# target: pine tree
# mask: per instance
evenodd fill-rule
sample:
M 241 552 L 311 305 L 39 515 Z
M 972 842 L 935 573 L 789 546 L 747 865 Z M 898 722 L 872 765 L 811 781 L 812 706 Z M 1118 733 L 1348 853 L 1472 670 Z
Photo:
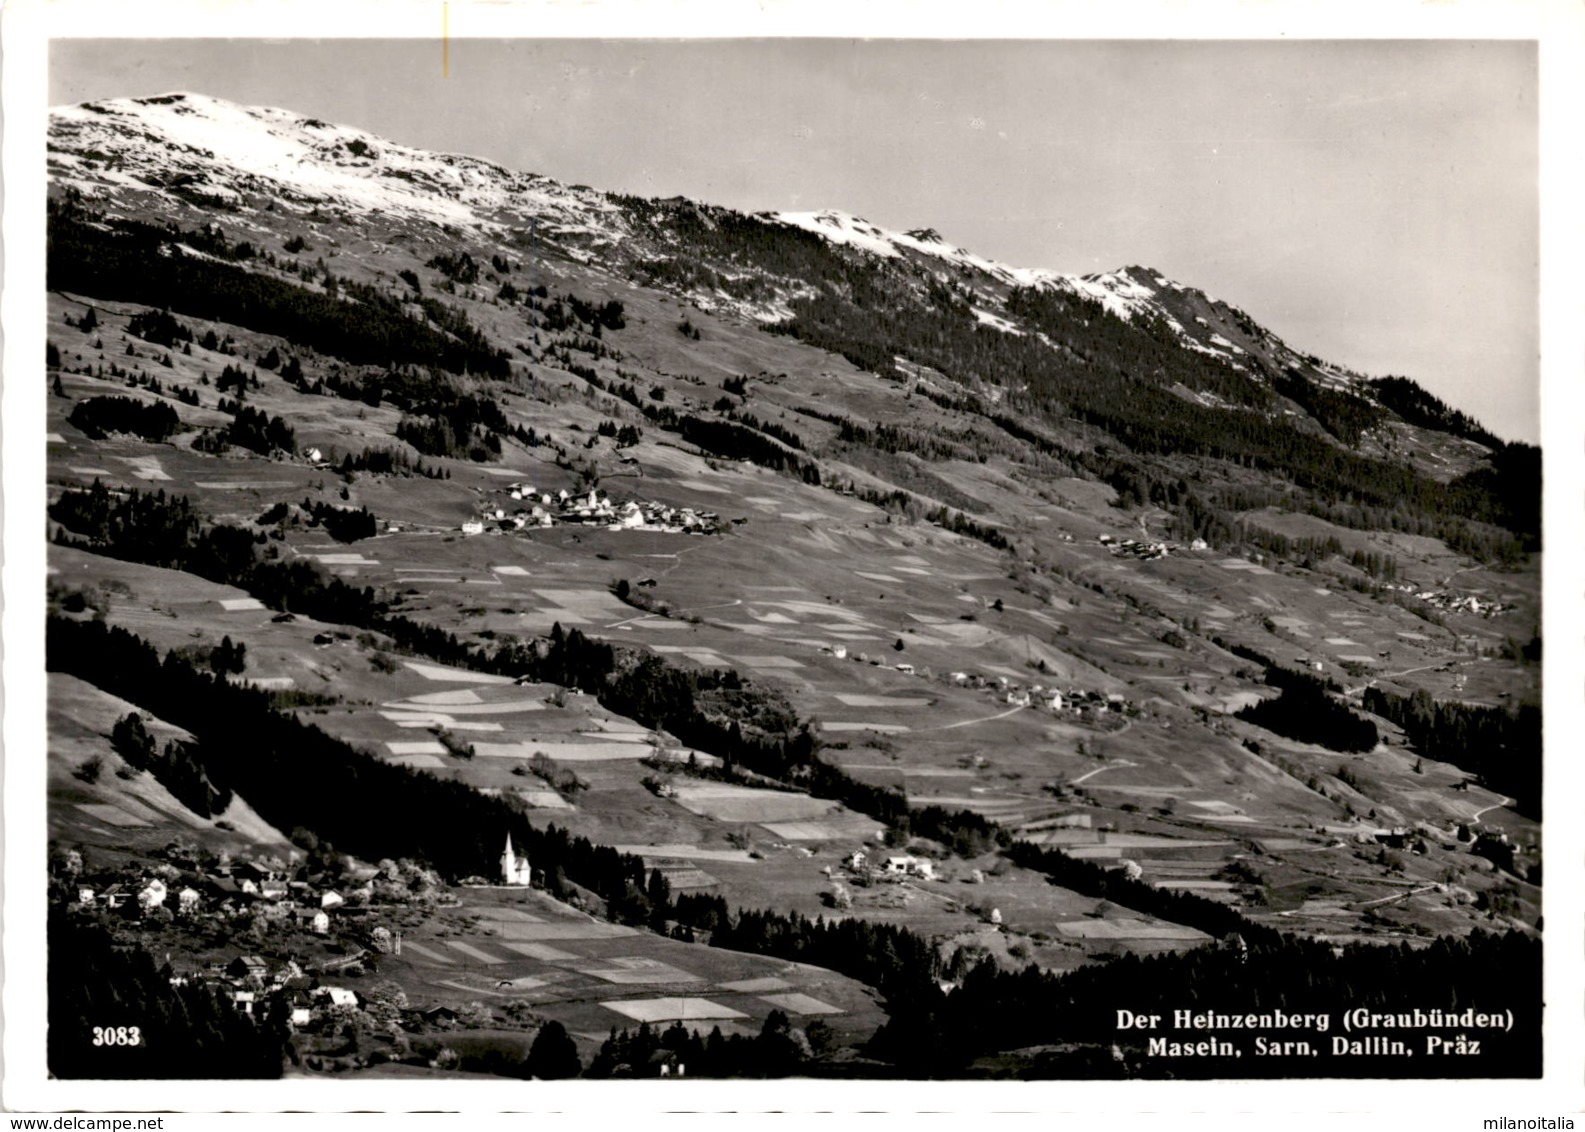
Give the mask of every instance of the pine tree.
M 552 1020 L 541 1027 L 530 1048 L 525 1067 L 530 1076 L 545 1080 L 577 1077 L 582 1073 L 583 1067 L 575 1044 L 562 1023 Z

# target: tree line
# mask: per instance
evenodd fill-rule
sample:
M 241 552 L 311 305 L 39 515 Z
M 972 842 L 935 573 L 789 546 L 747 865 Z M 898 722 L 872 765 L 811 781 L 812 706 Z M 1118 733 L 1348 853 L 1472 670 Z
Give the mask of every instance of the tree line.
M 181 421 L 175 410 L 163 401 L 147 401 L 120 396 L 98 396 L 75 402 L 66 420 L 92 439 L 102 439 L 111 433 L 127 433 L 158 444 L 163 442 L 182 429 Z
M 1293 426 L 1279 411 L 1270 389 L 1211 357 L 1183 349 L 1173 332 L 1149 319 L 1122 321 L 1091 300 L 1030 289 L 1015 290 L 1008 306 L 1038 328 L 1055 349 L 1035 339 L 999 333 L 929 304 L 880 268 L 851 266 L 841 288 L 826 288 L 792 302 L 793 319 L 770 327 L 839 353 L 883 376 L 895 376 L 895 356 L 900 353 L 969 385 L 1024 386 L 1012 400 L 1038 419 L 1073 417 L 1100 430 L 1141 456 L 1197 455 L 1282 476 L 1303 489 L 1303 502 L 1367 504 L 1398 512 L 1428 514 L 1449 531 L 1475 521 L 1510 524 L 1533 538 L 1538 530 L 1516 503 L 1536 482 L 1521 459 L 1510 460 L 1486 476 L 1465 477 L 1445 486 L 1399 464 L 1364 456 Z M 1368 404 L 1339 393 L 1334 399 L 1308 389 L 1304 394 L 1340 433 L 1351 434 L 1371 414 Z M 1172 391 L 1177 383 L 1253 411 L 1231 411 L 1189 402 Z
M 230 260 L 195 256 L 182 251 L 180 244 L 191 246 L 195 233 L 97 213 L 71 197 L 48 202 L 47 286 L 51 289 L 139 303 L 278 336 L 355 364 L 392 365 L 411 363 L 439 366 L 452 372 L 502 378 L 510 375 L 510 356 L 494 347 L 461 313 L 431 298 L 420 299 L 426 322 L 409 317 L 400 301 L 368 285 L 338 280 L 333 288 L 318 291 L 245 268 Z
M 1364 753 L 1374 749 L 1380 738 L 1375 723 L 1356 714 L 1328 696 L 1326 683 L 1308 674 L 1268 665 L 1265 677 L 1267 683 L 1280 689 L 1280 696 L 1244 707 L 1235 714 L 1239 718 L 1296 741 L 1314 744 L 1345 753 Z
M 1522 811 L 1537 818 L 1541 817 L 1543 785 L 1541 711 L 1537 704 L 1522 704 L 1515 710 L 1451 701 L 1436 701 L 1425 688 L 1406 696 L 1373 686 L 1364 690 L 1364 708 L 1402 727 L 1417 751 L 1475 774 L 1491 788 L 1513 796 Z

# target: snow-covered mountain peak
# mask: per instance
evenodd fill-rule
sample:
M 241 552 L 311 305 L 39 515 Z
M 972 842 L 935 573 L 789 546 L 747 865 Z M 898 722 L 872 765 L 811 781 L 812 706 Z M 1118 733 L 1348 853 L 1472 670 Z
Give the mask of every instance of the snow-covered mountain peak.
M 454 225 L 494 227 L 522 219 L 527 212 L 557 228 L 618 237 L 620 211 L 600 193 L 570 188 L 545 177 L 513 172 L 478 158 L 429 152 L 393 143 L 363 131 L 275 108 L 244 106 L 200 94 L 175 92 L 150 98 L 105 100 L 51 110 L 51 172 L 61 182 L 138 190 L 185 190 L 182 195 L 203 194 L 245 209 L 257 195 L 287 208 L 326 205 Z
M 815 233 L 833 243 L 848 246 L 892 260 L 910 251 L 939 260 L 950 266 L 981 272 L 1006 285 L 1061 290 L 1096 300 L 1117 317 L 1127 320 L 1142 312 L 1161 314 L 1154 300 L 1160 291 L 1183 289 L 1151 269 L 1132 265 L 1114 272 L 1072 275 L 1041 268 L 1019 267 L 984 257 L 949 243 L 933 228 L 913 229 L 905 232 L 887 229 L 852 214 L 832 209 L 810 212 L 785 212 L 770 214 L 768 219 L 790 224 Z

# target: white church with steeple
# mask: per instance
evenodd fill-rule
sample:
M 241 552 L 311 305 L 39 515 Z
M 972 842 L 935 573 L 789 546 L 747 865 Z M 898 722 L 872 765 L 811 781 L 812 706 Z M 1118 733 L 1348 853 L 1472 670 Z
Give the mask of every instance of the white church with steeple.
M 502 873 L 502 883 L 506 885 L 527 886 L 531 884 L 531 870 L 528 856 L 519 856 L 515 851 L 508 831 L 501 863 Z

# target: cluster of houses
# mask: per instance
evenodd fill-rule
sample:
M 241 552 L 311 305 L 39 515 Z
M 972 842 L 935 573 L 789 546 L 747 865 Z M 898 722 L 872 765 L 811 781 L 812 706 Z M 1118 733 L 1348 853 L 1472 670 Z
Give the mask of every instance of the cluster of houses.
M 288 959 L 273 967 L 258 955 L 239 955 L 228 964 L 212 963 L 205 972 L 171 976 L 173 985 L 202 982 L 222 991 L 238 1010 L 256 1021 L 266 1020 L 278 1009 L 284 1008 L 290 1027 L 295 1030 L 307 1028 L 333 1015 L 355 1013 L 364 1005 L 355 992 L 349 988 L 323 984 L 294 960 Z
M 1165 542 L 1151 542 L 1128 538 L 1119 539 L 1109 534 L 1099 535 L 1097 541 L 1108 549 L 1113 556 L 1134 558 L 1140 560 L 1152 560 L 1162 558 L 1179 549 L 1176 545 Z M 1196 538 L 1190 544 L 1189 549 L 1195 551 L 1209 550 L 1209 545 L 1204 539 Z
M 897 879 L 908 878 L 931 880 L 936 879 L 934 864 L 927 858 L 904 854 L 894 854 L 879 858 L 872 863 L 869 855 L 864 849 L 856 849 L 843 858 L 842 865 L 851 873 L 868 877 L 893 878 Z
M 322 979 L 359 967 L 377 955 L 401 955 L 402 933 L 366 921 L 369 909 L 348 907 L 347 897 L 332 889 L 315 889 L 301 881 L 283 881 L 273 869 L 248 862 L 208 876 L 188 878 L 186 883 L 169 883 L 160 876 L 125 877 L 98 884 L 82 882 L 73 886 L 77 908 L 146 921 L 159 916 L 162 908 L 177 920 L 223 924 L 248 916 L 252 925 L 279 923 L 329 937 L 333 932 L 346 953 L 311 962 L 289 958 L 272 964 L 256 954 L 244 954 L 169 976 L 173 986 L 203 984 L 223 994 L 239 1011 L 260 1022 L 283 1013 L 293 1030 L 306 1028 L 331 1015 L 360 1009 L 362 1004 L 353 990 L 323 983 Z
M 372 882 L 350 887 L 345 892 L 288 877 L 288 870 L 253 861 L 217 866 L 203 873 L 169 869 L 177 875 L 169 879 L 156 874 L 117 878 L 103 884 L 78 883 L 74 889 L 78 906 L 130 913 L 133 908 L 146 915 L 162 908 L 177 917 L 206 915 L 222 917 L 253 915 L 268 923 L 280 923 L 309 930 L 318 935 L 330 935 L 333 915 L 363 916 L 368 910 L 361 906 L 373 898 Z M 349 898 L 359 907 L 349 907 Z
M 1108 549 L 1113 556 L 1134 558 L 1141 560 L 1152 560 L 1166 557 L 1170 552 L 1170 546 L 1164 542 L 1146 542 L 1129 538 L 1119 540 L 1108 534 L 1098 535 L 1098 541 Z
M 1043 708 L 1055 714 L 1067 714 L 1079 718 L 1094 717 L 1126 711 L 1129 705 L 1125 697 L 1117 693 L 1102 693 L 1091 690 L 1070 688 L 1066 691 L 1038 683 L 1025 687 L 1005 676 L 990 679 L 973 673 L 959 671 L 950 673 L 948 678 L 956 685 L 977 689 L 989 689 L 1004 702 L 1012 706 Z
M 1473 595 L 1461 594 L 1444 590 L 1415 590 L 1411 587 L 1403 587 L 1417 599 L 1439 609 L 1455 613 L 1466 613 L 1489 618 L 1513 610 L 1516 606 L 1489 600 L 1483 600 Z
M 1056 714 L 1065 714 L 1079 719 L 1098 718 L 1110 713 L 1126 712 L 1130 703 L 1119 693 L 1104 694 L 1090 690 L 1069 688 L 1066 692 L 1040 683 L 1024 686 L 1004 675 L 992 678 L 965 671 L 953 671 L 945 677 L 953 685 L 978 690 L 988 690 L 1009 706 L 1042 708 Z M 821 652 L 839 659 L 850 659 L 890 668 L 903 674 L 927 678 L 931 675 L 928 669 L 921 671 L 915 665 L 906 662 L 888 665 L 859 653 L 851 653 L 847 645 L 821 646 Z
M 590 489 L 586 495 L 572 493 L 564 488 L 553 494 L 539 491 L 532 485 L 513 483 L 508 490 L 513 506 L 486 507 L 480 515 L 463 523 L 461 529 L 464 535 L 484 534 L 487 529 L 510 531 L 568 525 L 594 526 L 612 530 L 637 530 L 670 533 L 710 534 L 720 529 L 721 519 L 717 513 L 686 507 L 675 508 L 656 503 L 632 500 L 619 504 L 597 489 Z
M 367 952 L 328 964 L 320 964 L 317 974 L 290 958 L 273 965 L 256 954 L 239 955 L 226 964 L 212 963 L 203 971 L 171 976 L 172 985 L 204 984 L 223 993 L 239 1011 L 258 1023 L 283 1015 L 291 1031 L 313 1031 L 327 1023 L 355 1020 L 375 1006 L 369 999 L 349 987 L 327 984 L 322 977 L 366 960 Z M 396 1008 L 386 1018 L 399 1021 L 401 1028 L 410 1032 L 453 1028 L 459 1021 L 459 1012 L 443 1005 L 427 1009 Z M 395 954 L 400 954 L 400 938 L 396 936 Z

